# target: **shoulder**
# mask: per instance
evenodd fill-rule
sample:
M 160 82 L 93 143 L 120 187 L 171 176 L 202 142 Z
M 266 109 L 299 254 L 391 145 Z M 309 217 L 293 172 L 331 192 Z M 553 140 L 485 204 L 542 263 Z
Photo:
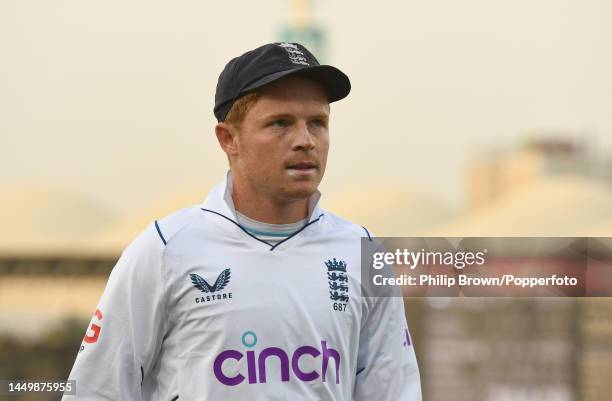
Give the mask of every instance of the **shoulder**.
M 152 224 L 157 235 L 158 240 L 162 242 L 164 246 L 168 244 L 180 232 L 191 224 L 196 220 L 196 215 L 201 211 L 197 205 L 193 205 L 176 211 L 162 218 L 155 220 Z
M 337 230 L 343 233 L 348 236 L 361 238 L 363 237 L 367 238 L 371 240 L 373 236 L 367 228 L 356 223 L 350 221 L 331 212 L 327 210 L 323 210 L 324 219 L 329 228 L 333 230 Z
M 164 256 L 167 249 L 167 245 L 183 228 L 188 226 L 193 219 L 193 214 L 196 207 L 192 206 L 177 211 L 157 220 L 152 221 L 145 229 L 138 234 L 135 238 L 124 250 L 121 255 L 120 261 L 120 265 L 145 265 L 149 266 L 157 264 L 163 264 Z

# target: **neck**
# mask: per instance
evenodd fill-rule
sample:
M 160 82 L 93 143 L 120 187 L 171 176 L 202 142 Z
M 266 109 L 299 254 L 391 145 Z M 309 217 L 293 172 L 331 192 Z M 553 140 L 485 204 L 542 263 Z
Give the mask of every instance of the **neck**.
M 308 216 L 309 206 L 309 198 L 290 200 L 281 200 L 275 199 L 258 192 L 239 182 L 233 181 L 232 198 L 235 210 L 254 220 L 265 223 L 272 224 L 290 224 L 304 219 Z

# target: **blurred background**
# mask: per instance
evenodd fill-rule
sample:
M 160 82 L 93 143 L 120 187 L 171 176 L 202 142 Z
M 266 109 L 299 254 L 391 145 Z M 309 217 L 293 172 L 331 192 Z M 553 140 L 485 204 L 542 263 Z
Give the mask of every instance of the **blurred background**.
M 270 41 L 301 41 L 325 63 L 336 65 L 350 76 L 354 88 L 348 98 L 332 105 L 331 151 L 322 191 L 324 207 L 367 227 L 379 236 L 612 236 L 612 12 L 612 3 L 603 0 L 429 1 L 264 0 L 256 2 L 34 1 L 3 0 L 0 5 L 0 379 L 63 379 L 68 375 L 84 333 L 111 270 L 122 249 L 152 220 L 203 200 L 209 189 L 221 179 L 228 165 L 214 138 L 213 98 L 218 75 L 228 59 Z M 495 299 L 406 299 L 407 314 L 420 364 L 425 401 L 508 401 L 595 401 L 612 399 L 612 303 L 610 299 Z M 58 398 L 29 396 L 11 400 L 54 400 Z

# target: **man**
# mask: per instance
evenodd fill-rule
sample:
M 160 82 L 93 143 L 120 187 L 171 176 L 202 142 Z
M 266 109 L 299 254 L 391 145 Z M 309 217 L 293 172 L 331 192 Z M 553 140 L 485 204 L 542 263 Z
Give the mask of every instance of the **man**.
M 220 75 L 215 98 L 216 136 L 231 165 L 225 181 L 212 190 L 203 205 L 187 208 L 151 224 L 124 252 L 112 273 L 69 378 L 76 380 L 76 400 L 270 400 L 310 401 L 421 400 L 419 376 L 400 297 L 370 298 L 362 296 L 360 282 L 360 239 L 369 235 L 366 230 L 319 208 L 317 188 L 325 172 L 329 143 L 329 103 L 346 97 L 351 87 L 347 76 L 335 67 L 319 65 L 314 56 L 300 44 L 276 43 L 264 45 L 230 61 Z

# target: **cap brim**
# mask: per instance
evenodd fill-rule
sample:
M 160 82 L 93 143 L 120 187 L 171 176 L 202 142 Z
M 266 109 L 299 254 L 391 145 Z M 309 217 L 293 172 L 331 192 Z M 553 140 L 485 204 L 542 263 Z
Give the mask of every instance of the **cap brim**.
M 350 93 L 351 87 L 350 81 L 347 75 L 335 67 L 327 65 L 318 65 L 292 69 L 278 72 L 265 76 L 250 84 L 240 92 L 245 93 L 261 87 L 284 77 L 294 75 L 302 76 L 310 78 L 322 84 L 326 91 L 330 103 L 343 99 Z

